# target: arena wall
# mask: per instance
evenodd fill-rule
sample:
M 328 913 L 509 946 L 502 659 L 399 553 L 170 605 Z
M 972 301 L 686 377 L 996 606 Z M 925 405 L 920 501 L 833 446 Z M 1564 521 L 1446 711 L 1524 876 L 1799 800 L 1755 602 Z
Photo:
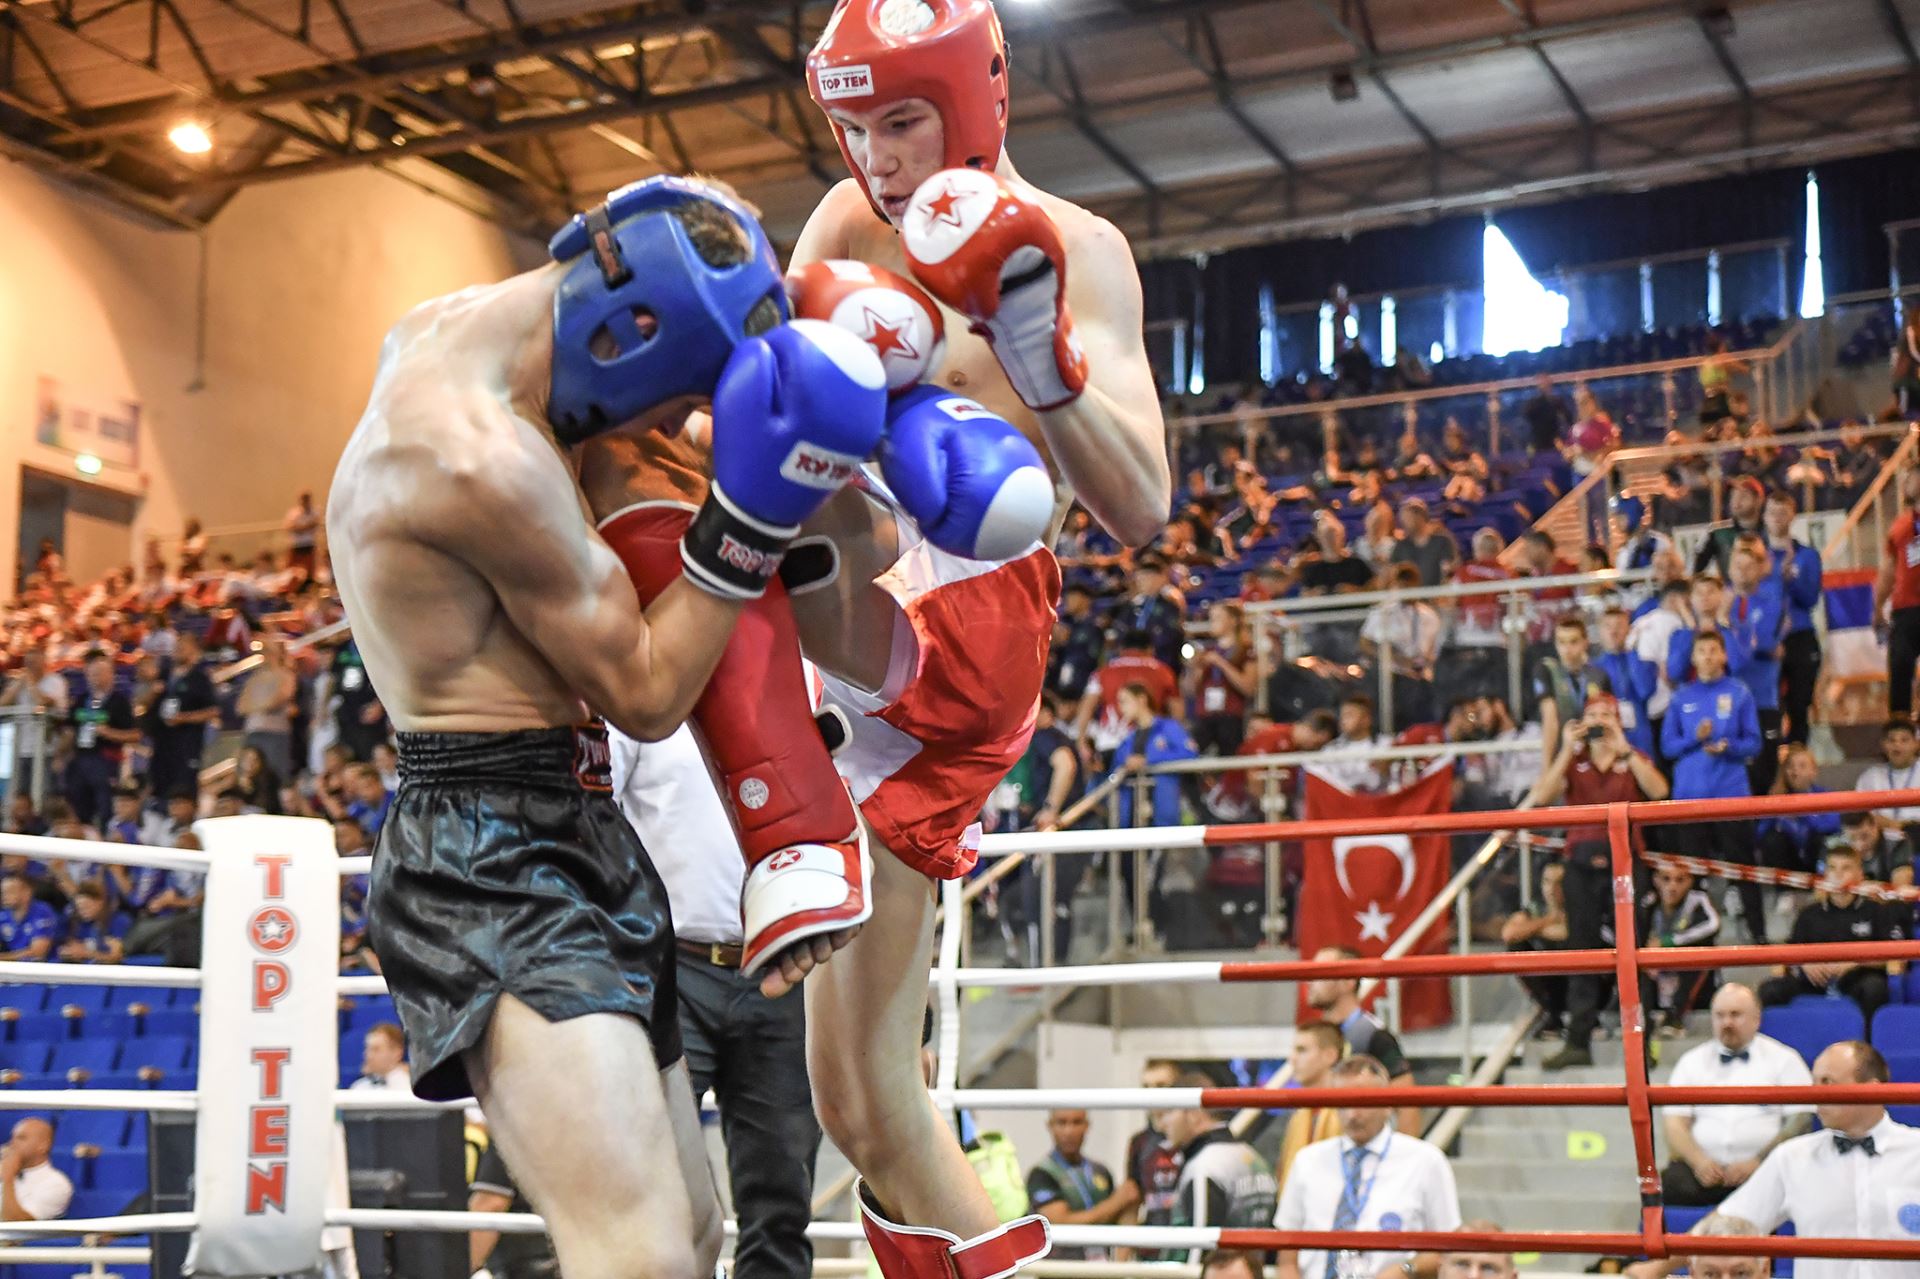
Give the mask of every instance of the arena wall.
M 323 495 L 341 446 L 365 405 L 382 336 L 396 318 L 425 299 L 538 263 L 541 247 L 382 171 L 356 171 L 244 189 L 201 234 L 144 223 L 17 165 L 0 165 L 0 424 L 0 584 L 14 582 L 21 463 L 77 481 L 72 455 L 34 441 L 40 380 L 50 376 L 76 404 L 135 400 L 142 408 L 138 468 L 107 467 L 94 482 L 140 497 L 134 534 L 176 535 L 186 514 L 197 515 L 211 528 L 279 519 L 299 488 Z

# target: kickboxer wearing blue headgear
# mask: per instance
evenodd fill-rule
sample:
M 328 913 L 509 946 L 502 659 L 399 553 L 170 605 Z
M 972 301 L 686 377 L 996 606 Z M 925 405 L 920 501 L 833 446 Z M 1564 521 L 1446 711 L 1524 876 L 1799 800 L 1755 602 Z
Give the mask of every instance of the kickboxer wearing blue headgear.
M 722 1235 L 677 1030 L 673 936 L 663 886 L 612 797 L 607 736 L 595 714 L 636 737 L 661 738 L 686 719 L 750 599 L 763 589 L 796 529 L 874 449 L 886 422 L 885 372 L 859 338 L 819 323 L 787 324 L 763 236 L 742 210 L 696 184 L 655 181 L 619 194 L 555 240 L 560 263 L 423 304 L 389 333 L 368 408 L 341 457 L 327 505 L 332 564 L 368 677 L 398 732 L 401 784 L 382 829 L 369 897 L 369 931 L 412 1049 L 414 1090 L 427 1098 L 477 1097 L 520 1183 L 541 1205 L 568 1270 L 617 1266 L 664 1274 L 711 1273 Z M 711 401 L 715 483 L 680 544 L 687 570 L 642 608 L 618 558 L 583 518 L 574 441 L 613 441 L 622 422 L 661 423 L 701 400 Z M 594 1097 L 595 1123 L 577 1123 L 577 1097 Z

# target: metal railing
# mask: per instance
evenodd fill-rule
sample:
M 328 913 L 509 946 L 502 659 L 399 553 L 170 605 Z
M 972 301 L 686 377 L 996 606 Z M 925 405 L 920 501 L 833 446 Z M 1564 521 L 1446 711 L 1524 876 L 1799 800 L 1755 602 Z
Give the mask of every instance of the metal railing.
M 1740 473 L 1729 473 L 1721 460 L 1729 454 L 1744 454 L 1766 449 L 1805 448 L 1870 439 L 1892 439 L 1906 436 L 1912 428 L 1903 423 L 1802 431 L 1753 439 L 1720 440 L 1617 450 L 1581 480 L 1535 523 L 1548 532 L 1575 522 L 1581 530 L 1578 546 L 1561 548 L 1578 551 L 1591 543 L 1614 545 L 1607 519 L 1615 497 L 1636 493 L 1635 477 L 1661 474 L 1670 464 L 1705 457 L 1708 462 L 1708 523 L 1723 519 L 1725 486 Z M 1819 489 L 1809 480 L 1800 485 L 1802 515 L 1819 509 Z
M 1550 617 L 1576 604 L 1565 597 L 1573 592 L 1631 588 L 1651 579 L 1650 570 L 1609 571 L 1457 583 L 1406 590 L 1374 590 L 1249 603 L 1241 606 L 1253 625 L 1256 679 L 1254 703 L 1260 711 L 1270 710 L 1273 676 L 1284 662 L 1356 685 L 1370 677 L 1378 722 L 1386 733 L 1400 727 L 1395 704 L 1396 651 L 1389 633 L 1374 641 L 1371 662 L 1364 658 L 1358 635 L 1350 647 L 1339 627 L 1363 624 L 1373 607 L 1441 604 L 1441 629 L 1434 646 L 1435 666 L 1477 667 L 1455 691 L 1471 688 L 1492 695 L 1493 674 L 1485 667 L 1491 654 L 1499 654 L 1498 693 L 1521 719 L 1529 651 L 1549 639 Z M 1478 642 L 1462 643 L 1464 612 L 1456 606 L 1473 599 L 1498 601 L 1497 632 L 1479 628 Z M 1553 599 L 1536 598 L 1552 591 Z
M 1336 429 L 1343 416 L 1397 410 L 1402 426 L 1418 425 L 1421 410 L 1454 399 L 1470 417 L 1484 415 L 1488 425 L 1488 454 L 1500 454 L 1506 409 L 1501 396 L 1536 388 L 1541 374 L 1456 386 L 1438 386 L 1275 407 L 1242 406 L 1229 411 L 1184 416 L 1167 420 L 1169 449 L 1177 458 L 1182 440 L 1190 434 L 1205 435 L 1220 427 L 1239 428 L 1245 453 L 1251 458 L 1266 431 L 1292 419 L 1317 421 L 1323 430 Z M 1818 374 L 1818 353 L 1807 340 L 1807 326 L 1797 321 L 1772 346 L 1741 351 L 1545 374 L 1553 387 L 1572 389 L 1610 381 L 1660 377 L 1665 428 L 1679 421 L 1682 401 L 1680 374 L 1694 372 L 1712 360 L 1740 361 L 1748 366 L 1757 408 L 1769 422 L 1790 418 L 1810 399 Z

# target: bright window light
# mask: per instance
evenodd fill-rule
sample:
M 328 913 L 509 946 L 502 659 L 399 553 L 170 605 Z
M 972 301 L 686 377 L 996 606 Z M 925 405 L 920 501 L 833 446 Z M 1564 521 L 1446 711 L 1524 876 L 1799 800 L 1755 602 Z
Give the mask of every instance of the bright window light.
M 213 145 L 212 137 L 206 127 L 198 122 L 189 120 L 175 124 L 167 135 L 171 144 L 183 154 L 200 155 L 210 152 Z
M 1196 315 L 1189 349 L 1190 353 L 1189 373 L 1187 390 L 1188 394 L 1198 396 L 1205 392 L 1207 382 L 1204 365 L 1205 337 L 1204 322 Z
M 1504 355 L 1514 351 L 1536 351 L 1560 344 L 1570 316 L 1569 299 L 1544 287 L 1533 277 L 1509 240 L 1497 226 L 1489 222 L 1483 233 L 1484 274 L 1483 351 L 1490 355 Z
M 1380 304 L 1380 358 L 1383 363 L 1392 363 L 1398 348 L 1396 302 L 1392 296 L 1384 296 Z
M 1259 378 L 1265 386 L 1274 386 L 1280 373 L 1279 340 L 1276 309 L 1271 285 L 1263 282 L 1258 293 L 1258 308 L 1260 323 L 1259 352 Z
M 1319 368 L 1324 373 L 1332 373 L 1335 345 L 1333 323 L 1334 309 L 1331 302 L 1322 302 L 1319 314 Z
M 1809 170 L 1806 185 L 1806 210 L 1807 226 L 1805 244 L 1805 262 L 1799 314 L 1804 318 L 1822 317 L 1825 309 L 1825 296 L 1819 214 L 1819 189 L 1816 176 Z
M 1446 349 L 1441 341 L 1436 340 L 1430 345 L 1429 356 L 1429 364 L 1439 364 L 1446 358 Z

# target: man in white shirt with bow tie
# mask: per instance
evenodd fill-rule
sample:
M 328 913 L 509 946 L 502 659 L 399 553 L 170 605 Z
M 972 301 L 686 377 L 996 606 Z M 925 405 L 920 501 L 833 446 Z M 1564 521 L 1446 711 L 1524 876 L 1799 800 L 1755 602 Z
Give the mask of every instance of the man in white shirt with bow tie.
M 1765 1156 L 1782 1143 L 1811 1129 L 1812 1106 L 1770 1103 L 1755 1105 L 1663 1106 L 1660 1118 L 1670 1159 L 1662 1175 L 1662 1192 L 1669 1206 L 1715 1206 L 1751 1177 Z M 1676 1062 L 1669 1084 L 1690 1087 L 1809 1085 L 1813 1079 L 1797 1051 L 1760 1032 L 1761 1004 L 1751 987 L 1729 982 L 1716 993 L 1711 1004 L 1714 1040 L 1691 1049 Z
M 1761 1231 L 1770 1232 L 1791 1219 L 1799 1236 L 1856 1238 L 1920 1242 L 1920 1131 L 1893 1121 L 1882 1104 L 1821 1104 L 1816 1109 L 1824 1130 L 1797 1137 L 1778 1146 L 1747 1181 L 1720 1205 L 1721 1214 L 1753 1222 Z M 1888 1065 L 1877 1049 L 1864 1041 L 1842 1041 L 1827 1048 L 1815 1061 L 1812 1074 L 1816 1086 L 1888 1082 Z M 1794 1265 L 1797 1279 L 1913 1279 L 1920 1274 L 1920 1261 L 1801 1259 Z

